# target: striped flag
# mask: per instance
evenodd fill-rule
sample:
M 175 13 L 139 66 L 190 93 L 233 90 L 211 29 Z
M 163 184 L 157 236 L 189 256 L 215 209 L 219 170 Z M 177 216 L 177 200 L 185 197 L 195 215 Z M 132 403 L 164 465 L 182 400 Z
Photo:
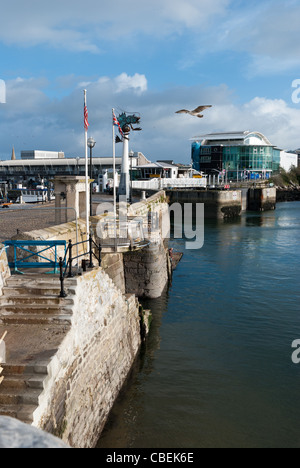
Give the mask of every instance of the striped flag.
M 113 125 L 117 126 L 121 135 L 122 135 L 123 138 L 124 136 L 122 129 L 118 120 L 116 117 L 114 111 L 113 113 Z
M 84 126 L 86 133 L 88 130 L 89 125 L 88 120 L 88 112 L 86 104 L 84 107 Z

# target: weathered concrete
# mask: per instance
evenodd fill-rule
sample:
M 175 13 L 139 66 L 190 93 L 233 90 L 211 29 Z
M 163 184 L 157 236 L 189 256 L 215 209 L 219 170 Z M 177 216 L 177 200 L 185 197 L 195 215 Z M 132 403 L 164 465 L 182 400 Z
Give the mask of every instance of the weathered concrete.
M 228 219 L 237 217 L 241 215 L 242 207 L 242 195 L 240 190 L 231 191 L 211 190 L 204 190 L 200 191 L 192 190 L 175 190 L 166 192 L 169 199 L 170 204 L 178 202 L 181 203 L 204 203 L 205 209 L 204 208 L 205 218 L 218 219 Z
M 247 209 L 251 211 L 265 211 L 274 210 L 276 207 L 276 187 L 270 187 L 268 188 L 250 188 L 248 192 L 248 202 Z
M 31 448 L 38 449 L 43 448 L 66 449 L 70 448 L 59 439 L 40 430 L 9 417 L 0 416 L 0 448 L 9 449 L 26 449 Z

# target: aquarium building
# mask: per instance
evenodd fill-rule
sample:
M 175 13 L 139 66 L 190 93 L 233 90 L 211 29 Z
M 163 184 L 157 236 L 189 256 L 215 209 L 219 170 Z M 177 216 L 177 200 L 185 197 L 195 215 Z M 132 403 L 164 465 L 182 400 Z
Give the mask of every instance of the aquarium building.
M 254 179 L 262 178 L 267 179 L 274 173 L 278 172 L 282 161 L 287 161 L 287 153 L 274 146 L 263 134 L 258 132 L 243 131 L 241 132 L 219 133 L 213 133 L 192 138 L 192 156 L 193 168 L 208 174 L 226 173 L 229 180 Z M 290 165 L 297 164 L 296 157 L 288 158 Z

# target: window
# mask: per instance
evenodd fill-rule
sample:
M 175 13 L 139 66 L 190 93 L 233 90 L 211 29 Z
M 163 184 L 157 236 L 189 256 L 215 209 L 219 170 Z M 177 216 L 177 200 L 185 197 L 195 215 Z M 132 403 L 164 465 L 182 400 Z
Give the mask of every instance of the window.
M 203 156 L 201 157 L 200 158 L 200 163 L 211 163 L 212 158 L 210 157 L 212 156 Z
M 211 154 L 211 147 L 202 147 L 201 150 L 201 154 L 205 155 L 206 154 Z

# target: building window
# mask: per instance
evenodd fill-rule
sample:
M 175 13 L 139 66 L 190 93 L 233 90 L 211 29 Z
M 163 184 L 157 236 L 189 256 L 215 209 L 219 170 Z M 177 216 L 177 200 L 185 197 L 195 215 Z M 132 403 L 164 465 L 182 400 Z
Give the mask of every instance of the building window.
M 200 163 L 211 163 L 212 158 L 210 157 L 212 156 L 201 156 L 200 159 Z
M 208 155 L 206 154 L 211 154 L 211 147 L 202 147 L 201 150 L 201 154 L 206 155 L 204 154 Z

